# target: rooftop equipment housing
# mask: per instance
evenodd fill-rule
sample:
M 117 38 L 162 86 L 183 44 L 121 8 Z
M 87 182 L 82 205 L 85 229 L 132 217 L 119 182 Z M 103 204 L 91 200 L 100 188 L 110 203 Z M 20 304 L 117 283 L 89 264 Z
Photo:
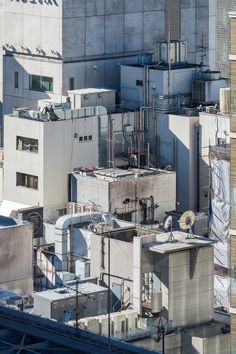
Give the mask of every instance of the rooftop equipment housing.
M 158 63 L 160 62 L 168 64 L 175 64 L 186 63 L 187 61 L 187 42 L 175 40 L 170 40 L 172 41 L 155 41 L 153 45 L 153 63 Z

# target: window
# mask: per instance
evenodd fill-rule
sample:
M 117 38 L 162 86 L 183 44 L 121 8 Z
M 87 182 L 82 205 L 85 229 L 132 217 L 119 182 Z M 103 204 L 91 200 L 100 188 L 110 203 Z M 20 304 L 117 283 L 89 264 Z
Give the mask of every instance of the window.
M 22 151 L 27 151 L 31 152 L 38 153 L 38 140 L 36 139 L 34 139 L 18 136 L 16 138 L 16 149 Z
M 30 90 L 41 91 L 48 91 L 52 92 L 53 90 L 53 78 L 44 76 L 34 75 L 29 75 L 29 88 Z
M 69 90 L 74 90 L 74 77 L 71 77 L 69 80 Z
M 143 81 L 141 80 L 136 80 L 136 86 L 143 86 Z
M 17 89 L 19 88 L 19 73 L 20 72 L 16 71 L 14 73 L 14 88 Z
M 38 177 L 33 175 L 26 174 L 17 172 L 16 175 L 16 185 L 19 186 L 23 186 L 29 188 L 36 189 L 37 191 L 38 187 Z
M 92 141 L 93 137 L 92 135 L 87 135 L 85 136 L 79 136 L 79 142 L 85 142 Z
M 218 139 L 217 143 L 218 141 L 218 146 L 225 145 L 226 145 L 227 142 L 225 138 L 218 138 L 217 141 Z

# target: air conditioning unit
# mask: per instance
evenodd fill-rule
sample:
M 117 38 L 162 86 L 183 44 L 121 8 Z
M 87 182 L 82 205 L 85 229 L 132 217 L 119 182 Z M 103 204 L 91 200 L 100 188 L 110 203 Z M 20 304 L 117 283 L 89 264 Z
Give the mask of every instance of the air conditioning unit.
M 72 214 L 76 213 L 76 203 L 73 202 L 69 202 L 67 205 L 67 214 Z

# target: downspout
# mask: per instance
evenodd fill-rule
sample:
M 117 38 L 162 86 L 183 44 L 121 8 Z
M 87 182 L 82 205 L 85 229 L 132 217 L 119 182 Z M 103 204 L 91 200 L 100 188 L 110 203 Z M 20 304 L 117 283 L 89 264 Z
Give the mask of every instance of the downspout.
M 197 169 L 196 174 L 197 178 L 196 182 L 196 186 L 197 190 L 196 191 L 197 203 L 196 208 L 198 212 L 200 209 L 200 195 L 199 191 L 200 185 L 200 152 L 199 154 L 200 148 L 200 137 L 199 124 L 196 124 L 195 129 L 196 127 L 196 171 Z

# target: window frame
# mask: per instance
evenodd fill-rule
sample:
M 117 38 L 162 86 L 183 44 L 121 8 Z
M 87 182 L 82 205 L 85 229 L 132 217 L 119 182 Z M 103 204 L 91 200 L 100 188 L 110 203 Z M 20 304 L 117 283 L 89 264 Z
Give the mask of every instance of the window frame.
M 38 176 L 28 174 L 20 172 L 16 172 L 16 186 L 19 187 L 29 188 L 31 189 L 38 190 L 39 188 L 38 189 L 39 184 L 39 180 Z
M 14 71 L 14 87 L 15 89 L 19 89 L 19 71 Z
M 38 153 L 39 142 L 38 139 L 37 139 L 26 137 L 18 136 L 17 134 L 16 139 L 16 150 L 19 151 L 23 151 L 33 153 Z M 19 145 L 21 143 L 22 143 L 22 147 L 20 150 Z
M 32 74 L 29 74 L 29 90 L 33 91 L 46 92 L 53 92 L 53 77 L 44 76 Z M 46 84 L 47 85 L 49 85 L 47 90 Z

